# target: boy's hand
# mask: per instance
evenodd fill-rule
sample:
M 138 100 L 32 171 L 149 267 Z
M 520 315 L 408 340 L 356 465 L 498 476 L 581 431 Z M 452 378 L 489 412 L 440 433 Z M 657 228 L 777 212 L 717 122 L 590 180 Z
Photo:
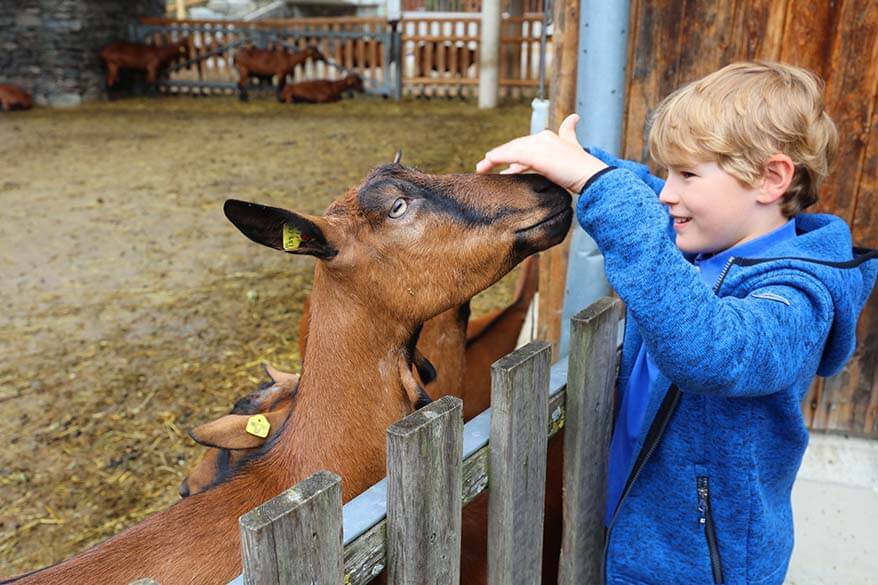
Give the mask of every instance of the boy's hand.
M 560 124 L 558 135 L 548 130 L 535 135 L 521 137 L 490 150 L 476 166 L 476 173 L 485 173 L 502 164 L 510 165 L 500 174 L 512 174 L 533 171 L 543 175 L 553 182 L 577 194 L 581 192 L 588 179 L 607 165 L 584 150 L 577 140 L 575 130 L 579 118 L 578 114 L 571 114 Z

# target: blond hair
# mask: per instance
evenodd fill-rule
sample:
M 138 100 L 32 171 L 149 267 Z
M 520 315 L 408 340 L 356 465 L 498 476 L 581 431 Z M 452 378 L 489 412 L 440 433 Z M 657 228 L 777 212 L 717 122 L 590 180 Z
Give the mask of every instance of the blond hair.
M 747 186 L 754 187 L 763 175 L 768 158 L 777 153 L 788 155 L 795 165 L 794 177 L 781 202 L 781 212 L 790 218 L 817 201 L 818 187 L 827 174 L 837 149 L 838 136 L 835 124 L 824 110 L 822 80 L 808 70 L 784 64 L 767 62 L 742 62 L 729 65 L 701 79 L 685 85 L 664 99 L 653 114 L 649 136 L 649 153 L 657 163 L 664 166 L 682 166 L 701 161 L 714 161 L 725 171 Z

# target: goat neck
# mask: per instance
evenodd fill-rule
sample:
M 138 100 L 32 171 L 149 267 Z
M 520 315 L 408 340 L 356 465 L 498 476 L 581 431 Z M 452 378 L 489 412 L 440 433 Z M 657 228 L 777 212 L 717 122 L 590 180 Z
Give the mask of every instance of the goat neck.
M 415 337 L 420 327 L 419 323 L 401 321 L 382 313 L 380 307 L 371 307 L 348 295 L 334 283 L 324 267 L 318 264 L 315 270 L 314 285 L 311 297 L 311 318 L 295 419 L 288 431 L 295 437 L 295 444 L 323 445 L 323 449 L 298 454 L 304 467 L 316 471 L 330 461 L 338 468 L 332 471 L 359 470 L 343 486 L 345 499 L 365 489 L 384 474 L 385 429 L 414 409 L 408 397 L 398 364 L 404 361 L 410 369 Z

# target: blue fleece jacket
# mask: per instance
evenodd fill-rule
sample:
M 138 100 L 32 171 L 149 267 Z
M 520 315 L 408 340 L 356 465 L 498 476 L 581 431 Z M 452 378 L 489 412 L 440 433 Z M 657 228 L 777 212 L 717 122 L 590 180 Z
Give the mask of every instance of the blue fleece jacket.
M 634 450 L 639 444 L 644 415 L 649 404 L 650 389 L 661 374 L 645 345 L 641 344 L 628 379 L 627 387 L 619 389 L 619 404 L 610 447 L 605 523 L 609 526 L 637 455 Z M 716 254 L 700 254 L 693 259 L 701 280 L 709 286 L 716 283 L 730 257 L 737 256 L 750 258 L 770 256 L 773 246 L 785 240 L 796 237 L 795 220 L 790 220 L 782 226 L 766 234 Z
M 702 281 L 695 267 L 675 246 L 668 230 L 669 215 L 656 196 L 663 184 L 642 165 L 618 160 L 595 148 L 590 151 L 615 168 L 588 183 L 577 204 L 577 219 L 602 250 L 607 278 L 627 306 L 628 316 L 618 385 L 626 388 L 639 347 L 644 344 L 661 372 L 652 386 L 634 467 L 608 530 L 605 575 L 607 584 L 782 584 L 794 543 L 790 492 L 809 438 L 799 405 L 815 374 L 826 376 L 839 372 L 854 350 L 856 321 L 878 275 L 874 252 L 853 251 L 848 226 L 835 216 L 802 214 L 794 218 L 797 236 L 772 247 L 770 258 L 734 258 L 727 263 L 714 290 Z

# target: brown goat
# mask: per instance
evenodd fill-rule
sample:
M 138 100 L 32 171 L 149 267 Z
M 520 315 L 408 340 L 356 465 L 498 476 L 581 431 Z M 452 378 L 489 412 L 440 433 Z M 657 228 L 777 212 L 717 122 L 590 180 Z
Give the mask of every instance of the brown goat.
M 414 409 L 411 368 L 415 338 L 421 324 L 445 310 L 460 305 L 504 275 L 527 256 L 561 242 L 573 217 L 568 192 L 536 175 L 427 175 L 394 163 L 374 169 L 361 184 L 331 205 L 323 217 L 300 215 L 282 209 L 231 200 L 224 205 L 227 217 L 252 241 L 289 253 L 317 257 L 311 300 L 313 317 L 293 414 L 237 475 L 209 490 L 190 497 L 70 560 L 16 579 L 19 585 L 34 583 L 50 585 L 89 583 L 115 584 L 149 576 L 165 585 L 226 582 L 241 571 L 238 517 L 316 471 L 327 468 L 343 477 L 343 500 L 348 501 L 385 475 L 385 428 Z
M 191 47 L 188 38 L 182 38 L 177 41 L 162 45 L 149 45 L 140 43 L 124 42 L 115 42 L 101 49 L 99 55 L 106 64 L 107 70 L 106 84 L 108 89 L 112 88 L 118 81 L 119 69 L 129 69 L 146 71 L 148 84 L 155 88 L 159 72 L 177 60 L 182 58 L 191 59 Z
M 513 351 L 537 287 L 539 274 L 539 256 L 532 256 L 523 262 L 512 302 L 505 308 L 494 311 L 466 324 L 469 303 L 447 311 L 426 322 L 418 341 L 418 348 L 434 360 L 438 378 L 424 387 L 433 400 L 449 393 L 464 399 L 463 420 L 468 421 L 490 406 L 491 385 L 490 367 L 493 362 Z M 181 485 L 180 494 L 196 493 L 219 483 L 237 471 L 257 446 L 241 447 L 242 441 L 261 443 L 245 431 L 243 418 L 222 417 L 189 433 L 194 439 L 209 448 L 203 458 Z M 548 453 L 543 556 L 543 584 L 556 583 L 562 534 L 563 432 L 550 440 Z M 487 531 L 488 495 L 485 491 L 463 510 L 461 575 L 465 577 L 467 585 L 479 585 L 487 582 Z M 239 400 L 232 412 L 238 414 L 264 414 L 269 417 L 284 417 L 293 406 L 292 396 L 299 377 L 267 367 L 266 372 L 275 384 Z M 300 356 L 306 352 L 310 301 L 306 297 L 299 325 Z M 208 439 L 202 427 L 224 424 L 225 436 L 217 437 L 215 433 Z M 280 399 L 270 393 L 286 387 Z
M 239 74 L 238 88 L 240 101 L 245 101 L 249 98 L 246 88 L 246 84 L 250 76 L 267 77 L 278 76 L 278 92 L 285 86 L 287 76 L 293 74 L 296 67 L 304 64 L 309 58 L 316 61 L 325 61 L 324 55 L 315 47 L 309 46 L 302 51 L 292 52 L 283 48 L 271 49 L 260 49 L 251 47 L 239 50 L 235 55 L 235 64 Z
M 278 101 L 289 104 L 297 102 L 316 103 L 324 103 L 338 101 L 345 91 L 364 91 L 362 78 L 356 74 L 350 74 L 343 78 L 335 81 L 327 80 L 314 80 L 290 84 L 278 92 Z
M 15 110 L 26 110 L 32 108 L 32 100 L 29 94 L 17 86 L 9 84 L 0 84 L 0 108 L 7 112 Z

